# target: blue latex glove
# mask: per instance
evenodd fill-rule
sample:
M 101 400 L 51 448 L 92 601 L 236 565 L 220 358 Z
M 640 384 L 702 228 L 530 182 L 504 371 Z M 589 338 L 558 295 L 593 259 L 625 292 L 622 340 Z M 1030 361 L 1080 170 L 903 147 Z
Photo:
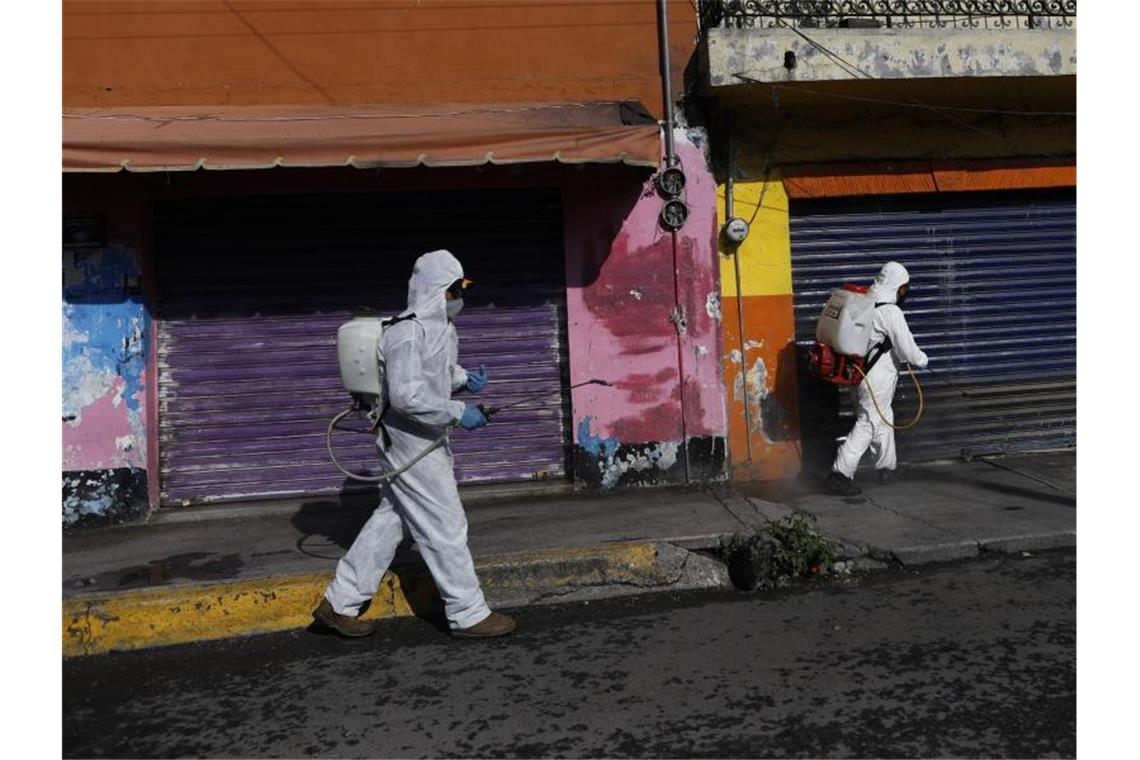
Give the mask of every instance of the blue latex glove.
M 459 421 L 458 425 L 467 430 L 475 429 L 487 425 L 487 419 L 476 405 L 467 404 Z
M 468 371 L 468 376 L 466 384 L 467 390 L 473 393 L 478 393 L 486 387 L 487 381 L 487 374 L 485 365 L 480 365 L 479 371 L 473 372 Z

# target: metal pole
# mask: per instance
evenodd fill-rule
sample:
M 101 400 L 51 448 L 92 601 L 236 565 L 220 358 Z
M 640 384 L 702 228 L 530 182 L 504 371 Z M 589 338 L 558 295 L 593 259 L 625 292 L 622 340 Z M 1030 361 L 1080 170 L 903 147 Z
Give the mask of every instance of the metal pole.
M 667 0 L 658 0 L 658 18 L 662 89 L 664 102 L 666 163 L 668 167 L 673 167 L 676 163 L 673 132 L 674 124 L 674 115 L 671 88 L 671 72 L 668 27 Z
M 746 425 L 746 440 L 747 462 L 751 463 L 753 459 L 752 430 L 752 420 L 747 379 L 747 370 L 744 309 L 743 305 L 742 280 L 740 256 L 740 247 L 737 243 L 732 250 L 737 301 L 737 312 L 740 353 L 740 373 L 743 396 L 744 417 Z M 734 170 L 732 136 L 732 118 L 729 114 L 726 130 L 727 168 L 725 199 L 725 222 L 734 217 Z
M 677 162 L 674 143 L 674 113 L 671 88 L 671 71 L 668 28 L 667 0 L 658 0 L 658 14 L 659 48 L 663 101 L 665 119 L 664 130 L 666 161 L 666 167 L 674 167 Z M 687 422 L 685 416 L 685 389 L 683 337 L 680 323 L 675 324 L 677 334 L 677 351 L 681 413 L 684 474 L 684 481 L 687 485 L 691 480 L 687 432 Z M 676 313 L 684 314 L 680 301 L 679 275 L 677 257 L 678 243 L 676 229 L 671 234 L 673 272 Z

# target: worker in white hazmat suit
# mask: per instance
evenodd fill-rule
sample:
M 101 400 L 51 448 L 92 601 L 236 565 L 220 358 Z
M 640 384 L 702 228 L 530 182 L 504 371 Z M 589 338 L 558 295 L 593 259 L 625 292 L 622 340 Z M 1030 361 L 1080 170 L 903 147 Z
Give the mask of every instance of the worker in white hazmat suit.
M 504 635 L 516 629 L 515 620 L 487 608 L 467 543 L 467 520 L 457 491 L 451 448 L 446 441 L 405 472 L 381 485 L 381 502 L 336 568 L 336 573 L 313 615 L 317 621 L 349 637 L 372 634 L 376 622 L 357 619 L 361 606 L 374 595 L 407 530 L 413 538 L 438 587 L 453 636 L 488 637 Z M 456 424 L 470 430 L 487 424 L 479 407 L 451 399 L 453 392 L 463 389 L 478 393 L 486 385 L 486 371 L 468 372 L 458 365 L 458 338 L 452 319 L 460 310 L 467 282 L 459 262 L 449 251 L 438 250 L 420 256 L 410 279 L 407 311 L 385 329 L 380 340 L 389 405 L 382 418 L 381 457 L 387 469 L 398 469 L 426 449 L 448 429 Z
M 897 465 L 892 404 L 901 365 L 906 362 L 920 369 L 928 365 L 928 357 L 917 345 L 899 305 L 905 300 L 909 287 L 909 275 L 904 266 L 896 262 L 885 263 L 869 290 L 875 301 L 871 342 L 872 348 L 889 340 L 890 351 L 881 357 L 868 372 L 866 377 L 853 391 L 856 410 L 856 422 L 839 450 L 826 481 L 827 490 L 842 495 L 858 495 L 862 490 L 853 482 L 854 475 L 864 453 L 871 448 L 879 481 L 884 484 L 892 482 Z

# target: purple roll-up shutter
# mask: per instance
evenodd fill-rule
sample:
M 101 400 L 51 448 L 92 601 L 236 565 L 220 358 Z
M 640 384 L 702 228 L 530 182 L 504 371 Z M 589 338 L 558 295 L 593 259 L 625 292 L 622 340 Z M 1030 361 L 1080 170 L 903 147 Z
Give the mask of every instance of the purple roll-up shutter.
M 335 352 L 336 330 L 361 305 L 394 316 L 406 306 L 407 283 L 415 257 L 432 249 L 447 248 L 457 256 L 476 285 L 456 321 L 460 337 L 460 363 L 471 369 L 486 364 L 491 383 L 475 401 L 500 406 L 538 393 L 549 397 L 504 412 L 479 431 L 452 433 L 457 475 L 461 482 L 513 481 L 565 477 L 569 438 L 563 253 L 560 199 L 557 190 L 480 190 L 469 191 L 219 197 L 162 203 L 155 210 L 159 328 L 159 409 L 161 500 L 166 505 L 368 491 L 376 487 L 347 480 L 330 462 L 324 445 L 327 421 L 350 404 L 340 383 Z M 337 434 L 338 459 L 360 472 L 375 472 L 376 452 L 371 435 Z

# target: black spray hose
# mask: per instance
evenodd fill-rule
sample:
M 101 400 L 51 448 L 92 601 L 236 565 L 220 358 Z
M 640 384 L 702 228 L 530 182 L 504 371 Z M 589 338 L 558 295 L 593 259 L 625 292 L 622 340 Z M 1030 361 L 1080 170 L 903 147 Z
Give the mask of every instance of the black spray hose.
M 538 394 L 506 405 L 495 407 L 484 407 L 481 403 L 478 407 L 485 417 L 489 418 L 493 415 L 510 408 L 518 406 L 556 394 L 560 394 L 562 390 L 555 391 Z M 611 387 L 611 383 L 597 378 L 586 381 L 571 386 L 566 390 L 572 390 L 586 385 L 595 384 Z
M 1045 485 L 1059 492 L 1069 498 L 1075 501 L 1077 497 L 1074 493 L 1052 481 L 996 461 L 985 456 L 977 456 L 970 454 L 968 450 L 963 449 L 961 453 L 961 458 L 965 461 L 979 461 L 996 468 L 1004 470 Z
M 353 473 L 344 468 L 337 460 L 333 451 L 332 440 L 333 431 L 338 423 L 358 408 L 354 405 L 335 416 L 328 425 L 326 436 L 326 447 L 330 458 L 337 469 L 348 478 L 361 482 L 380 483 L 395 478 L 409 469 L 441 445 L 448 437 L 450 430 L 446 429 L 422 451 L 398 469 L 376 476 L 364 476 Z M 562 389 L 555 391 L 539 394 L 499 407 L 485 407 L 481 404 L 477 406 L 487 419 L 501 411 L 553 395 L 562 393 Z M 609 382 L 595 378 L 570 386 L 569 390 L 592 384 L 611 386 Z

